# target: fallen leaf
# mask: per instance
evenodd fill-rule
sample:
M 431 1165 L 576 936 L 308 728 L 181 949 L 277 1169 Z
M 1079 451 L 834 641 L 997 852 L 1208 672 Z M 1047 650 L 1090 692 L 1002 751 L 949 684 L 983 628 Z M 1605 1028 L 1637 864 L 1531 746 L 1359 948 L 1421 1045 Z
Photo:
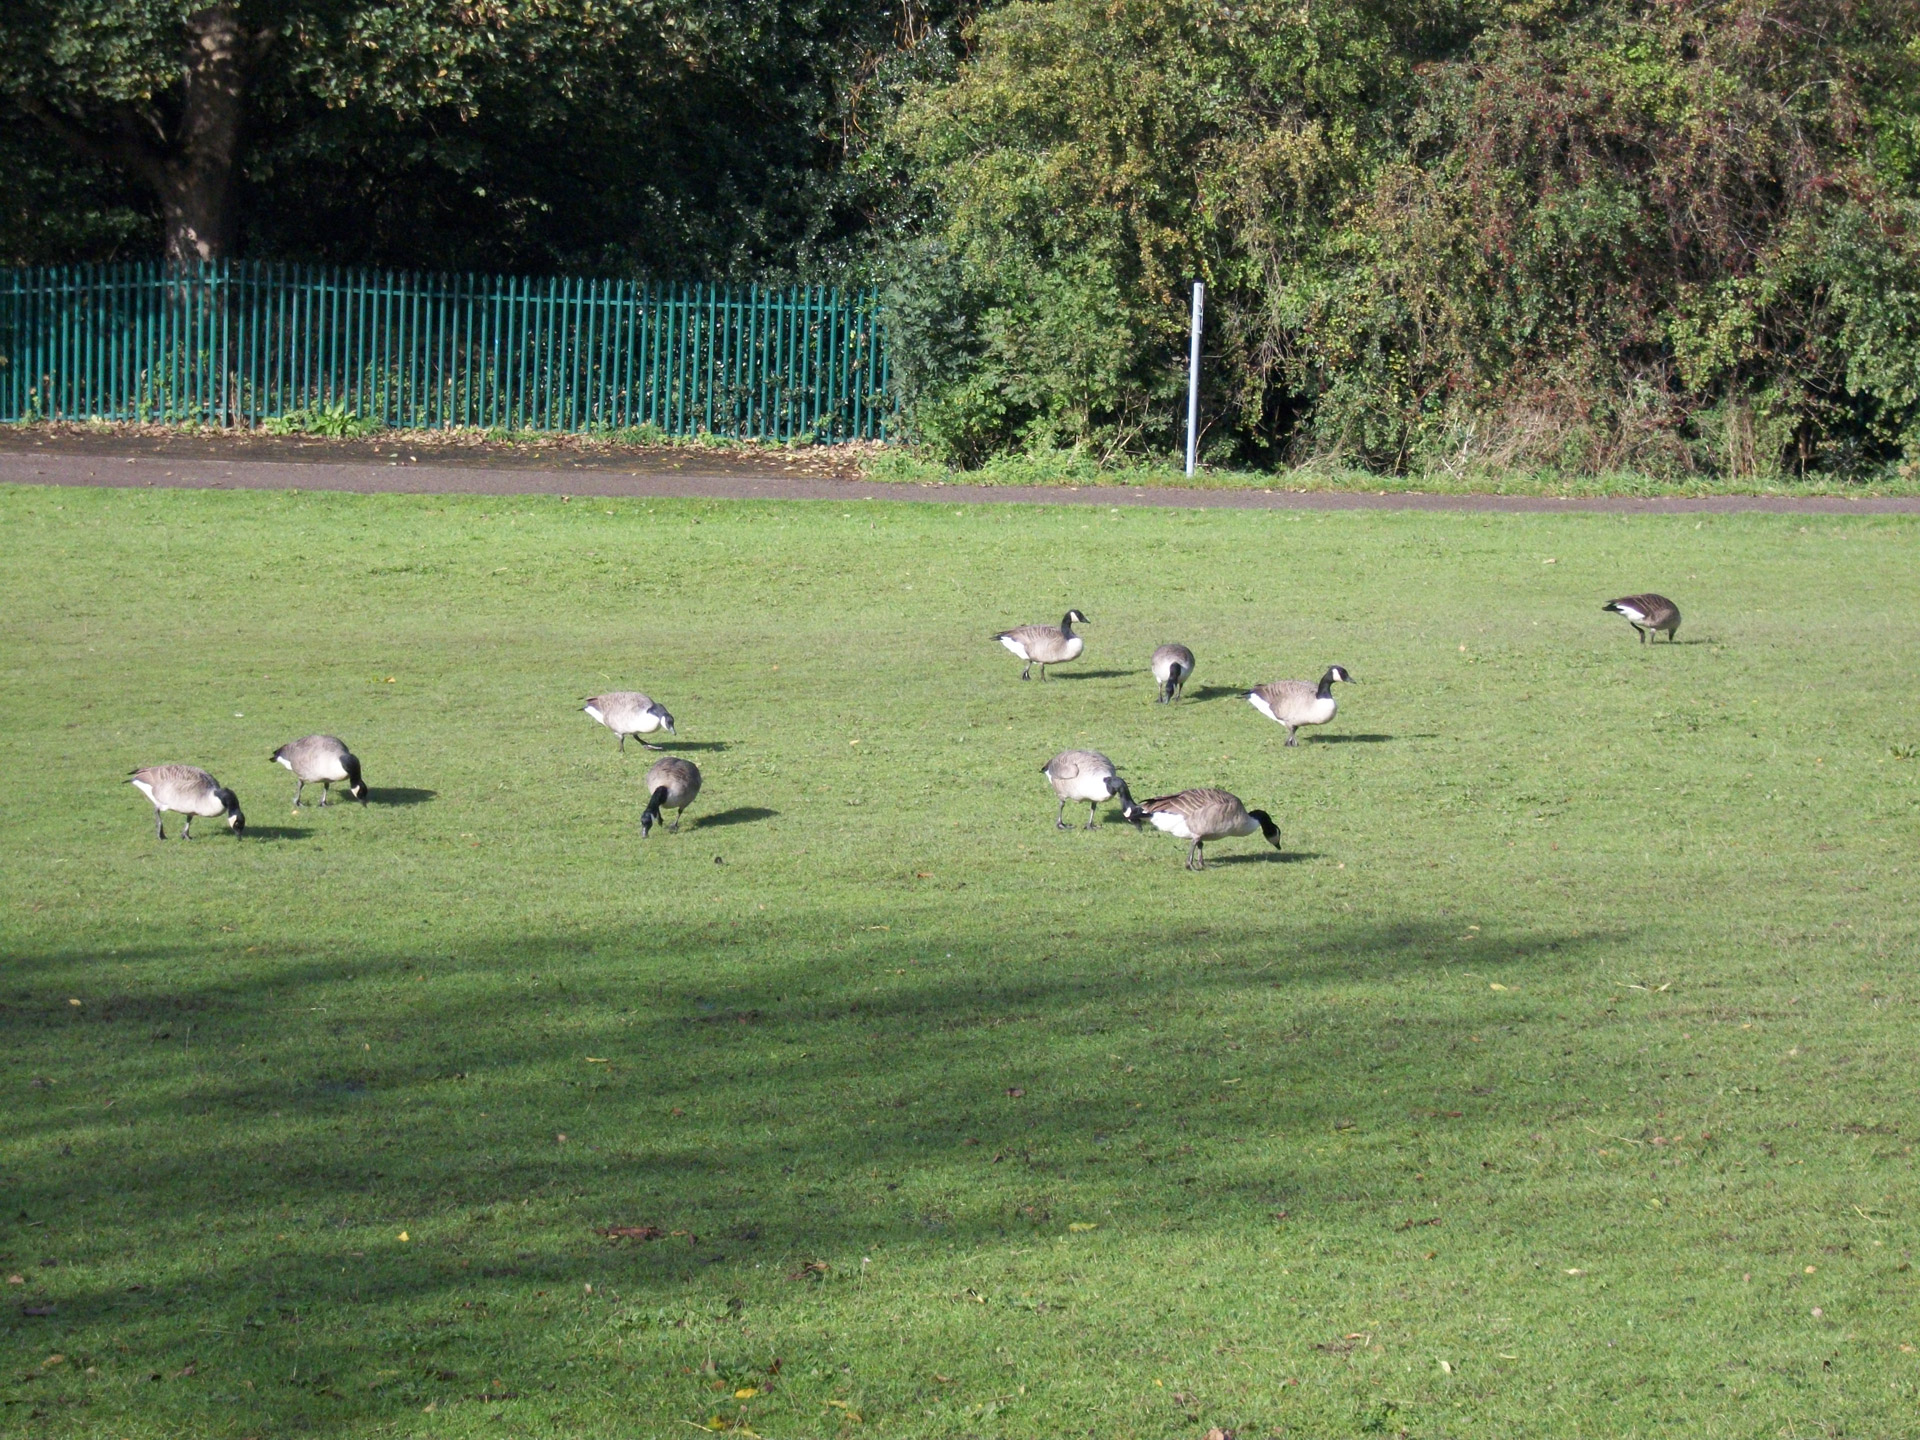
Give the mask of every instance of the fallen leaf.
M 815 1260 L 807 1262 L 787 1277 L 791 1280 L 801 1280 L 811 1278 L 818 1278 L 822 1279 L 830 1272 L 831 1267 L 827 1262 Z
M 1439 1367 L 1442 1373 L 1450 1375 L 1453 1373 L 1453 1367 L 1449 1361 L 1443 1359 L 1439 1361 Z
M 1489 988 L 1494 991 L 1505 991 L 1509 989 L 1506 985 L 1496 982 L 1491 982 Z
M 16 1274 L 7 1276 L 6 1283 L 10 1285 L 23 1285 L 26 1283 L 23 1276 Z
M 48 1356 L 46 1360 L 42 1362 L 42 1368 L 48 1368 L 58 1366 L 64 1364 L 66 1360 L 64 1354 L 55 1353 Z
M 81 999 L 75 998 L 69 998 L 68 1002 L 69 1006 L 80 1007 L 84 1004 Z
M 1811 1311 L 1812 1318 L 1820 1319 L 1824 1317 L 1824 1310 L 1820 1307 L 1814 1307 Z
M 952 1377 L 939 1373 L 935 1373 L 933 1377 L 936 1382 L 943 1384 L 952 1383 Z M 1914 1348 L 1910 1346 L 1901 1346 L 1903 1350 L 1911 1351 Z
M 397 1240 L 402 1243 L 408 1243 L 410 1239 L 408 1232 L 402 1231 L 397 1235 Z
M 47 1317 L 55 1314 L 57 1307 L 52 1304 L 23 1306 L 21 1313 L 28 1317 Z
M 597 1229 L 597 1233 L 608 1239 L 616 1241 L 623 1239 L 646 1241 L 662 1238 L 665 1233 L 661 1228 L 650 1225 L 616 1225 Z
M 1583 1275 L 1587 1272 L 1583 1269 L 1577 1268 L 1569 1268 L 1564 1272 L 1570 1276 L 1578 1276 Z
M 916 871 L 915 874 L 916 878 L 933 878 L 932 872 L 922 872 Z
M 1024 1096 L 1025 1092 L 1022 1087 L 1007 1087 L 1006 1094 L 1011 1098 L 1020 1098 Z
M 736 1389 L 734 1393 L 734 1398 L 744 1400 L 753 1398 L 759 1394 L 757 1387 L 747 1386 Z
M 175 1378 L 189 1378 L 197 1373 L 197 1363 L 189 1363 L 175 1374 Z
M 608 1059 L 604 1057 L 593 1057 L 589 1056 L 585 1058 L 588 1063 L 610 1063 Z
M 1068 1231 L 1078 1233 L 1091 1231 L 1098 1228 L 1097 1223 L 1073 1222 L 1068 1225 Z
M 1216 1427 L 1212 1427 L 1206 1433 L 1205 1440 L 1237 1440 L 1237 1432 Z

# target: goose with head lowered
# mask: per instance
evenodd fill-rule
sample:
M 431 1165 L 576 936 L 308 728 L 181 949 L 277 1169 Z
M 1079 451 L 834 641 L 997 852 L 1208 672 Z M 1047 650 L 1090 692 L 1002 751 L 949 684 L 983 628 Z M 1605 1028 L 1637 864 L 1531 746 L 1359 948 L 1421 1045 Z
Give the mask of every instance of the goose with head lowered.
M 650 766 L 643 783 L 649 794 L 649 802 L 641 818 L 643 838 L 647 836 L 665 808 L 676 810 L 675 820 L 667 827 L 670 832 L 678 830 L 683 812 L 698 796 L 702 782 L 701 771 L 690 761 L 676 756 L 665 756 Z
M 1056 816 L 1056 828 L 1063 830 L 1071 828 L 1064 820 L 1064 805 L 1070 801 L 1083 801 L 1089 804 L 1089 818 L 1083 830 L 1098 828 L 1094 817 L 1099 805 L 1111 798 L 1121 798 L 1124 808 L 1132 802 L 1126 783 L 1119 777 L 1112 762 L 1102 753 L 1080 750 L 1070 750 L 1056 755 L 1042 769 L 1059 801 Z
M 1068 611 L 1058 626 L 1028 625 L 995 634 L 993 638 L 1026 663 L 1020 678 L 1026 681 L 1036 663 L 1040 668 L 1040 679 L 1044 682 L 1046 665 L 1064 663 L 1078 658 L 1084 649 L 1084 639 L 1072 630 L 1073 625 L 1090 623 L 1085 615 L 1076 608 Z
M 1179 644 L 1166 644 L 1157 648 L 1152 655 L 1152 671 L 1159 687 L 1158 703 L 1169 703 L 1182 694 L 1186 682 L 1191 676 L 1195 663 L 1193 652 L 1186 646 Z
M 300 810 L 305 783 L 321 783 L 324 791 L 318 806 L 327 807 L 332 783 L 346 782 L 350 796 L 364 805 L 368 802 L 368 790 L 362 779 L 360 762 L 337 737 L 325 735 L 311 735 L 282 746 L 269 758 L 295 774 L 298 783 L 292 804 L 295 810 Z
M 1649 643 L 1652 633 L 1664 632 L 1671 644 L 1681 623 L 1681 613 L 1673 601 L 1659 594 L 1645 593 L 1611 600 L 1601 608 L 1605 611 L 1618 614 L 1627 619 L 1636 631 L 1642 644 Z
M 1287 729 L 1286 745 L 1293 746 L 1297 743 L 1296 732 L 1300 727 L 1326 724 L 1334 718 L 1338 707 L 1332 693 L 1334 682 L 1353 683 L 1353 677 L 1338 664 L 1329 667 L 1317 684 L 1296 680 L 1284 680 L 1256 686 L 1247 696 L 1248 701 L 1257 711 Z
M 167 764 L 137 769 L 129 775 L 129 782 L 151 801 L 156 811 L 156 831 L 158 839 L 165 840 L 164 814 L 170 810 L 184 816 L 179 838 L 190 839 L 191 818 L 223 815 L 232 833 L 237 837 L 243 835 L 246 822 L 236 795 L 199 767 L 181 764 Z
M 615 733 L 619 738 L 620 751 L 624 754 L 624 742 L 629 735 L 642 736 L 664 730 L 677 736 L 673 715 L 642 692 L 616 691 L 589 698 L 583 708 L 583 712 Z M 644 748 L 657 749 L 664 748 L 642 739 Z
M 1270 815 L 1262 809 L 1248 809 L 1239 798 L 1224 790 L 1202 787 L 1152 799 L 1124 808 L 1124 817 L 1137 826 L 1146 822 L 1163 831 L 1190 842 L 1186 866 L 1190 870 L 1205 869 L 1204 845 L 1210 841 L 1259 833 L 1277 850 L 1281 847 L 1280 831 Z

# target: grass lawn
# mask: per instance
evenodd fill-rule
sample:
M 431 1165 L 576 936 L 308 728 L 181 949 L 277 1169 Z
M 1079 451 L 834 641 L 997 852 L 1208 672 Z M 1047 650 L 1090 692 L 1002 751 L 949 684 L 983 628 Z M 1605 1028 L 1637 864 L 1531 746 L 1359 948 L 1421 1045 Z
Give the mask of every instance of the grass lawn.
M 1920 935 L 1920 522 L 1911 519 L 1098 511 L 890 504 L 718 504 L 15 489 L 0 491 L 0 867 L 0 1433 L 59 1436 L 676 1436 L 696 1426 L 776 1437 L 931 1436 L 1888 1436 L 1920 1434 L 1914 1007 Z M 1192 875 L 1175 840 L 1122 825 L 1058 834 L 1040 765 L 1067 746 L 1105 749 L 1143 796 L 1211 782 L 1274 811 L 1287 850 L 1233 840 Z M 666 701 L 707 786 L 682 832 L 639 839 L 644 753 L 585 720 L 580 697 L 630 684 Z M 198 762 L 241 794 L 250 833 L 158 844 L 131 767 Z M 275 746 L 316 729 L 345 736 L 364 761 L 375 804 L 293 812 Z M 1336 722 L 1293 748 L 1237 692 L 1340 661 L 1355 673 Z M 1078 605 L 1091 616 L 1085 657 L 1038 685 L 987 635 Z M 1680 643 L 1643 648 L 1601 602 L 1647 588 L 1680 600 Z M 1176 638 L 1200 656 L 1188 703 L 1156 707 L 1146 656 Z

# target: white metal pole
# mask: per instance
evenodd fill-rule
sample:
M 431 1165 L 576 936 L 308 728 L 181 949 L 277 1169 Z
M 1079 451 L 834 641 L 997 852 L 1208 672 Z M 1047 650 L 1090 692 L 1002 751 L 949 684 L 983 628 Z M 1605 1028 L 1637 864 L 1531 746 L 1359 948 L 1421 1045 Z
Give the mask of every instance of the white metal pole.
M 1205 291 L 1204 281 L 1195 280 L 1193 290 L 1190 350 L 1190 378 L 1188 403 L 1185 472 L 1189 478 L 1196 474 L 1201 348 Z

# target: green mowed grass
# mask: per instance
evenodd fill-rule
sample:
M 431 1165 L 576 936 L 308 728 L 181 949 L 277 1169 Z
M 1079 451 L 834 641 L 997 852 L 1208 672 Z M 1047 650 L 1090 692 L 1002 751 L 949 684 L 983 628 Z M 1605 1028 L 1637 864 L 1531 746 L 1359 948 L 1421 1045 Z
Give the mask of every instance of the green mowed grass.
M 15 490 L 0 491 L 0 750 L 9 784 L 0 819 L 0 1086 L 0 1430 L 84 1436 L 501 1435 L 1050 1436 L 1904 1435 L 1920 1432 L 1913 1175 L 1920 526 L 1911 520 L 1179 512 Z M 1142 794 L 1216 783 L 1275 813 L 1286 851 L 1234 840 L 1192 875 L 1175 840 L 1119 824 L 1059 834 L 1040 765 L 1070 745 L 1105 749 Z M 707 785 L 682 832 L 639 838 L 645 764 L 577 712 L 581 696 L 625 685 L 665 700 Z M 163 760 L 201 763 L 241 794 L 250 833 L 159 844 L 127 770 Z M 316 729 L 343 735 L 363 758 L 376 803 L 294 812 L 274 747 Z M 1336 722 L 1290 751 L 1239 690 L 1340 662 L 1355 673 Z M 1078 605 L 1092 617 L 1084 659 L 1039 685 L 987 637 Z M 1653 587 L 1686 610 L 1679 644 L 1643 648 L 1601 602 Z M 1186 704 L 1154 705 L 1149 650 L 1177 638 L 1201 657 Z

